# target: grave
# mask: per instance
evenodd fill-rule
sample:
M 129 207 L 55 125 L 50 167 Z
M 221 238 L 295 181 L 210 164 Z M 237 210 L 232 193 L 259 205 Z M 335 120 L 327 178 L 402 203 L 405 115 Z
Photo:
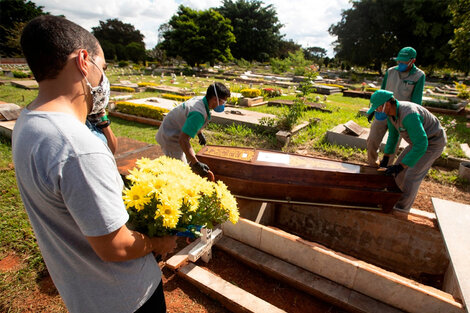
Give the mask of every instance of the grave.
M 11 83 L 11 85 L 17 87 L 30 90 L 38 89 L 38 83 L 34 80 L 13 80 L 9 83 Z
M 341 89 L 337 87 L 322 85 L 314 85 L 315 91 L 315 93 L 319 94 L 328 95 L 338 93 L 342 92 L 341 91 Z
M 186 96 L 192 96 L 196 94 L 192 91 L 185 89 L 187 88 L 182 88 L 171 86 L 162 85 L 160 86 L 147 86 L 146 89 L 148 91 L 155 91 L 164 93 L 168 93 L 177 95 Z
M 179 101 L 171 100 L 158 97 L 148 97 L 150 98 L 135 99 L 127 100 L 126 102 L 134 103 L 139 104 L 144 104 L 154 106 L 165 109 L 169 111 L 170 111 L 180 103 Z
M 12 103 L 4 103 L 0 101 L 0 121 L 4 121 L 15 120 L 19 117 L 20 113 L 21 113 L 22 107 Z
M 242 106 L 250 107 L 263 105 L 267 103 L 263 98 L 262 96 L 258 96 L 258 97 L 249 98 L 247 97 L 243 97 L 239 98 L 239 105 Z
M 375 312 L 392 313 L 405 312 L 420 313 L 463 313 L 467 312 L 460 297 L 422 282 L 427 276 L 431 277 L 443 275 L 444 281 L 452 276 L 446 272 L 449 262 L 434 214 L 413 209 L 409 212 L 394 210 L 389 214 L 360 210 L 291 203 L 264 203 L 243 198 L 236 198 L 240 208 L 240 221 L 234 225 L 228 222 L 221 225 L 222 233 L 218 232 L 219 240 L 214 242 L 216 247 L 228 253 L 238 260 L 315 297 L 322 299 L 348 311 L 371 313 Z M 200 237 L 166 261 L 166 265 L 180 276 L 203 290 L 234 312 L 278 312 L 277 308 L 238 287 L 232 287 L 228 282 L 205 270 L 192 261 L 190 251 L 201 243 Z M 126 175 L 139 157 L 155 158 L 162 154 L 156 146 L 125 138 L 119 138 L 119 149 L 116 158 L 121 175 Z M 467 287 L 469 280 L 463 280 Z M 420 281 L 412 280 L 416 276 Z M 460 251 L 467 251 L 464 246 Z
M 343 96 L 348 97 L 358 97 L 368 99 L 370 99 L 372 92 L 364 91 L 348 90 L 344 90 L 343 92 Z
M 259 112 L 240 109 L 230 108 L 232 107 L 226 107 L 224 112 L 219 112 L 211 111 L 211 122 L 222 124 L 237 124 L 244 125 L 250 127 L 259 127 L 257 126 L 268 127 L 260 124 L 260 120 L 264 118 L 274 119 L 276 116 L 272 114 L 261 113 Z
M 367 139 L 369 135 L 370 129 L 368 128 L 363 128 L 356 124 L 359 128 L 355 127 L 355 131 L 359 133 L 359 135 L 356 133 L 351 133 L 348 129 L 351 129 L 351 121 L 345 124 L 340 124 L 336 126 L 332 129 L 328 130 L 326 135 L 326 139 L 329 143 L 344 146 L 362 149 L 367 149 Z M 388 131 L 384 137 L 379 148 L 381 152 L 385 147 L 388 136 Z M 408 144 L 402 139 L 400 143 L 399 149 L 404 149 Z

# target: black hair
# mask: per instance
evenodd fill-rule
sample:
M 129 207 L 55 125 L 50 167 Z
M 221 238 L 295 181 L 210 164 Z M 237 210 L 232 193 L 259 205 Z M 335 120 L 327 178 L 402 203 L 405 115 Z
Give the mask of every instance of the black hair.
M 35 18 L 26 25 L 22 33 L 21 40 L 22 49 L 28 64 L 36 80 L 39 82 L 46 79 L 52 79 L 56 78 L 65 65 L 69 55 L 78 49 L 86 49 L 93 59 L 99 52 L 99 42 L 92 34 L 80 26 L 62 17 L 48 15 L 44 15 Z
M 220 99 L 228 99 L 230 96 L 230 90 L 223 84 L 219 82 L 215 82 L 209 86 L 206 92 L 206 98 L 209 100 L 214 97 L 216 96 L 215 90 L 217 92 L 217 97 Z M 215 85 L 215 89 L 214 88 Z
M 392 95 L 392 98 L 388 100 L 392 105 L 396 106 L 397 101 Z

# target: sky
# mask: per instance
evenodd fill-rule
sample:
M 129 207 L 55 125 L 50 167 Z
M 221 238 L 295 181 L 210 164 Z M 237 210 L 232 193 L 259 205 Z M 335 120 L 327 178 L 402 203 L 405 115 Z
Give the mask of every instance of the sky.
M 152 49 L 158 43 L 158 29 L 160 25 L 167 22 L 177 11 L 178 6 L 182 4 L 197 10 L 202 10 L 222 6 L 222 0 L 79 0 L 31 0 L 38 6 L 43 6 L 43 10 L 54 15 L 63 15 L 68 19 L 91 31 L 93 27 L 99 26 L 99 21 L 116 18 L 125 23 L 131 24 L 145 36 L 144 40 L 147 49 Z M 341 19 L 341 11 L 351 8 L 352 4 L 347 0 L 263 0 L 264 6 L 272 4 L 276 11 L 280 23 L 284 25 L 280 32 L 285 35 L 284 39 L 293 41 L 305 48 L 310 47 L 321 47 L 327 50 L 327 56 L 334 57 L 332 42 L 336 39 L 328 34 L 328 29 L 331 24 L 337 24 Z

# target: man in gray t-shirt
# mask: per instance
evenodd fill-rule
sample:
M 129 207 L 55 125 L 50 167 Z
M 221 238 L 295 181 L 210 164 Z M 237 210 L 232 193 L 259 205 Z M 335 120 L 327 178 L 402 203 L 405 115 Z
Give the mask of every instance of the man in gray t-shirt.
M 13 133 L 12 146 L 18 187 L 45 262 L 52 279 L 70 312 L 123 313 L 140 312 L 166 312 L 160 270 L 152 253 L 165 254 L 175 249 L 175 237 L 150 238 L 140 233 L 129 230 L 126 226 L 128 215 L 122 200 L 123 185 L 111 151 L 85 125 L 87 114 L 103 111 L 109 97 L 109 83 L 104 72 L 106 65 L 103 52 L 96 38 L 83 28 L 63 18 L 52 16 L 42 16 L 32 20 L 24 29 L 21 40 L 22 48 L 31 69 L 39 85 L 39 96 L 24 109 L 17 122 Z

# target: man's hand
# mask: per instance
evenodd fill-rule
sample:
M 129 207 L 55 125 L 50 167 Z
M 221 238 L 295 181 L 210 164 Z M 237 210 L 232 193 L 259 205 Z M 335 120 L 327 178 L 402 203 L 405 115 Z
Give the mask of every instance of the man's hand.
M 395 178 L 402 170 L 403 172 L 404 167 L 400 164 L 396 165 L 394 165 L 387 167 L 387 170 L 385 172 L 386 175 L 393 175 Z
M 197 174 L 202 177 L 208 176 L 207 175 L 210 169 L 209 168 L 206 164 L 198 161 L 199 162 L 194 163 L 190 165 L 193 172 Z
M 373 118 L 375 114 L 375 111 L 372 112 L 372 113 L 368 115 L 367 119 L 369 123 L 371 123 Z
M 150 238 L 150 239 L 152 243 L 153 251 L 154 255 L 161 255 L 163 260 L 165 259 L 167 254 L 173 252 L 176 247 L 176 242 L 177 236 L 165 236 L 163 237 L 154 237 Z
M 205 146 L 207 143 L 206 139 L 203 133 L 201 132 L 199 133 L 198 134 L 199 143 L 201 146 Z
M 381 161 L 379 165 L 379 167 L 383 168 L 388 166 L 389 161 L 390 157 L 388 155 L 384 155 L 382 160 Z

